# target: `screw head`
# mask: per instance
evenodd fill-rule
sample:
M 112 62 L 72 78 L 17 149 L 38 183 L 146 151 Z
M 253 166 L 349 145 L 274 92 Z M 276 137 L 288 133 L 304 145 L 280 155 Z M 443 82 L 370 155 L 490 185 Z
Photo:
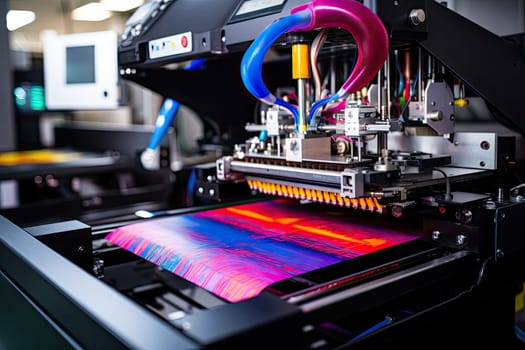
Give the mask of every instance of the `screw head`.
M 480 147 L 482 150 L 486 150 L 490 149 L 490 143 L 487 141 L 485 140 L 480 143 Z
M 466 236 L 462 234 L 458 234 L 456 237 L 456 244 L 458 245 L 462 245 L 464 244 L 467 237 Z

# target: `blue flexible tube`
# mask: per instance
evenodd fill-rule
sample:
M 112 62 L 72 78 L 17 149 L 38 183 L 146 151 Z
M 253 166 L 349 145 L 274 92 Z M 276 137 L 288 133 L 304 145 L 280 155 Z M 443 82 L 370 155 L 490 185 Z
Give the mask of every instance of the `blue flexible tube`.
M 340 96 L 339 92 L 317 101 L 311 107 L 309 115 L 310 125 L 315 125 L 316 115 L 318 109 L 325 105 L 338 99 L 344 97 L 345 93 L 346 92 L 342 91 L 343 92 Z
M 178 102 L 171 98 L 166 98 L 162 106 L 156 119 L 155 128 L 151 135 L 149 143 L 147 148 L 153 150 L 157 149 L 162 139 L 166 133 L 173 121 L 179 109 L 180 105 Z M 197 59 L 191 61 L 183 70 L 193 70 L 199 68 L 203 65 L 204 61 L 203 59 Z
M 384 320 L 381 321 L 375 325 L 364 331 L 353 338 L 351 340 L 352 342 L 362 338 L 365 336 L 370 334 L 392 323 L 392 318 L 387 316 Z
M 196 184 L 197 177 L 196 170 L 197 169 L 193 168 L 190 173 L 189 176 L 187 183 L 187 188 L 186 199 L 187 205 L 192 205 L 193 203 L 193 197 Z
M 518 338 L 520 340 L 523 342 L 525 342 L 525 332 L 520 326 L 516 325 L 515 327 L 515 331 Z
M 259 135 L 259 140 L 262 141 L 266 140 L 268 133 L 268 131 L 266 130 L 261 130 L 260 134 Z
M 185 68 L 184 66 L 184 70 L 192 70 L 197 69 L 203 66 L 205 62 L 205 60 L 203 59 L 195 59 L 191 61 L 190 62 Z
M 178 102 L 170 98 L 166 98 L 157 116 L 154 130 L 149 141 L 148 148 L 154 150 L 158 147 L 162 139 L 166 133 L 174 118 L 180 106 Z
M 399 81 L 398 90 L 398 95 L 402 95 L 403 90 L 404 86 L 405 83 L 404 78 L 405 77 L 401 76 Z
M 241 75 L 244 85 L 250 93 L 263 102 L 269 104 L 276 104 L 286 109 L 292 113 L 297 127 L 299 119 L 299 113 L 296 107 L 280 98 L 274 96 L 268 89 L 264 83 L 262 76 L 262 71 L 263 61 L 267 52 L 275 41 L 285 33 L 291 31 L 306 28 L 311 24 L 312 18 L 310 11 L 300 11 L 296 13 L 279 19 L 274 22 L 263 31 L 258 36 L 246 51 L 241 62 Z

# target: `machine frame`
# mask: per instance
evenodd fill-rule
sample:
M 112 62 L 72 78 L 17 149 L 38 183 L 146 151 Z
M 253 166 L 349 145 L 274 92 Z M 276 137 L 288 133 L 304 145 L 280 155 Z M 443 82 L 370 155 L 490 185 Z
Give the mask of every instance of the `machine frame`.
M 49 346 L 92 349 L 104 347 L 141 349 L 158 348 L 245 348 L 250 346 L 333 349 L 371 349 L 389 346 L 484 346 L 495 339 L 505 348 L 518 348 L 515 330 L 515 297 L 524 279 L 525 239 L 519 230 L 525 203 L 516 195 L 511 198 L 493 198 L 495 194 L 475 196 L 469 190 L 452 192 L 455 199 L 423 197 L 431 204 L 416 214 L 424 217 L 420 240 L 416 243 L 357 259 L 343 275 L 331 275 L 310 293 L 297 293 L 285 299 L 266 292 L 246 301 L 201 308 L 194 312 L 172 319 L 133 298 L 130 291 L 166 289 L 156 278 L 157 269 L 115 247 L 108 247 L 99 242 L 111 229 L 133 221 L 114 220 L 111 224 L 91 228 L 94 258 L 92 274 L 58 253 L 59 249 L 31 235 L 33 229 L 24 229 L 0 216 L 0 304 L 10 317 L 0 320 L 0 346 Z M 240 54 L 257 34 L 247 31 L 248 22 L 229 20 L 242 1 L 229 1 L 212 21 L 195 21 L 196 30 L 190 37 L 194 51 L 154 58 L 149 57 L 147 45 L 165 37 L 187 33 L 187 29 L 173 27 L 174 18 L 181 18 L 180 26 L 186 25 L 190 14 L 203 17 L 191 4 L 192 0 L 154 1 L 160 12 L 150 14 L 143 28 L 131 22 L 119 50 L 122 77 L 193 107 L 199 113 L 213 117 L 229 125 L 227 142 L 235 151 L 235 143 L 246 134 L 237 116 L 251 116 L 256 103 L 246 98 L 238 72 Z M 525 100 L 524 89 L 502 90 L 503 85 L 518 86 L 525 79 L 524 60 L 518 48 L 433 1 L 363 1 L 383 20 L 392 44 L 401 47 L 418 47 L 426 51 L 489 103 L 502 124 L 515 127 L 521 135 L 525 134 L 525 123 L 521 118 L 521 101 Z M 473 169 L 458 184 L 468 183 L 472 174 L 496 175 L 504 158 L 514 156 L 513 150 L 506 149 L 494 133 L 486 133 L 464 149 L 479 149 L 490 137 L 490 154 L 484 167 L 479 159 L 468 159 L 486 170 Z M 323 186 L 352 184 L 353 197 L 360 197 L 365 190 L 361 182 L 366 173 L 347 171 L 343 175 L 305 171 L 294 171 L 311 182 L 325 174 Z M 281 3 L 280 10 L 250 20 L 256 30 L 261 29 L 292 8 L 307 1 L 289 0 Z M 286 85 L 289 63 L 278 60 L 267 65 L 270 79 L 275 86 Z M 102 266 L 108 271 L 121 268 L 129 272 L 128 287 L 117 288 L 104 278 Z M 173 70 L 168 65 L 202 57 L 209 58 L 206 71 Z M 367 272 L 386 265 L 407 262 L 402 268 L 370 277 Z M 211 207 L 165 211 L 157 215 L 181 215 Z M 485 73 L 496 64 L 500 69 L 494 80 L 485 79 Z M 422 186 L 447 185 L 442 177 L 431 178 Z M 476 57 L 475 65 L 465 57 L 465 41 L 457 33 L 469 38 L 468 57 Z M 175 276 L 169 276 L 168 288 L 184 283 Z M 146 266 L 142 274 L 126 264 Z M 379 328 L 374 326 L 386 316 L 389 323 Z M 223 170 L 242 164 L 222 162 Z M 72 233 L 70 246 L 82 247 Z M 31 337 L 26 337 L 27 325 L 36 330 Z M 458 165 L 470 168 L 463 157 Z M 413 309 L 393 314 L 408 305 Z M 233 205 L 236 201 L 227 201 L 217 205 Z M 169 291 L 178 296 L 176 287 Z M 281 170 L 268 167 L 268 172 Z M 61 234 L 68 237 L 67 228 Z M 453 135 L 460 138 L 470 134 Z

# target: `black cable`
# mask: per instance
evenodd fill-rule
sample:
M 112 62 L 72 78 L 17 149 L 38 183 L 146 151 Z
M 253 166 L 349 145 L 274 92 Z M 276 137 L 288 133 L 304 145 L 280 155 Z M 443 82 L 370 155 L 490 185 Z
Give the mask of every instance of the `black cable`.
M 465 295 L 472 292 L 473 290 L 481 284 L 485 271 L 487 263 L 490 261 L 490 258 L 484 260 L 480 267 L 476 281 L 467 289 L 450 298 L 436 304 L 418 313 L 422 315 L 428 313 L 454 301 L 458 300 Z M 392 323 L 385 320 L 379 324 L 373 327 L 375 332 L 379 330 L 391 324 Z M 339 350 L 346 349 L 349 344 L 355 340 L 360 340 L 355 338 L 354 338 L 349 341 L 342 344 L 331 350 Z M 365 331 L 368 335 L 374 332 Z M 525 335 L 525 332 L 516 335 Z M 518 331 L 518 329 L 515 330 Z
M 451 192 L 450 184 L 450 180 L 447 174 L 441 169 L 437 168 L 433 168 L 433 171 L 437 171 L 443 174 L 445 181 L 445 187 L 446 185 L 444 200 L 448 201 L 452 199 Z

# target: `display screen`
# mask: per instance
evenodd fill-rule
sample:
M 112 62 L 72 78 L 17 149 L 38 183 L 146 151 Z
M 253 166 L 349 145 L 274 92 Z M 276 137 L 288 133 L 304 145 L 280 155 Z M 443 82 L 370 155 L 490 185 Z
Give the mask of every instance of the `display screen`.
M 127 19 L 126 25 L 132 25 L 143 21 L 143 20 L 150 12 L 150 11 L 155 4 L 155 2 L 153 1 L 149 1 L 144 4 L 137 9 L 128 20 Z
M 95 83 L 95 45 L 86 46 L 66 47 L 66 84 L 74 84 Z
M 286 0 L 245 0 L 236 12 L 236 15 L 243 15 L 247 14 L 282 5 Z
M 237 8 L 230 20 L 230 23 L 249 19 L 280 12 L 285 4 L 286 0 L 244 0 Z
M 176 216 L 155 219 L 118 228 L 108 234 L 106 239 L 191 282 L 230 302 L 235 302 L 256 296 L 267 287 L 274 283 L 363 255 L 416 239 L 415 234 L 353 222 L 343 215 L 335 213 L 306 210 L 295 201 L 275 200 L 244 204 Z

